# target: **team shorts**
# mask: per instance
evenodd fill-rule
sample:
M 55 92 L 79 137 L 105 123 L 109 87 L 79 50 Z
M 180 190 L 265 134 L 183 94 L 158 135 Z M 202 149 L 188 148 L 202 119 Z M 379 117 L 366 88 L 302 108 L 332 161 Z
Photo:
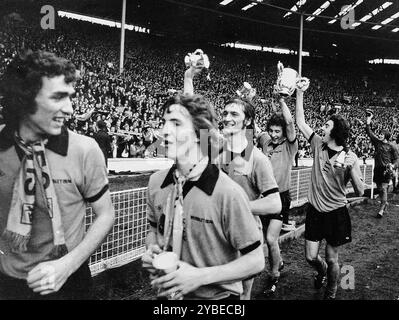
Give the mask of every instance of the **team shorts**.
M 311 241 L 319 241 L 326 239 L 327 243 L 335 247 L 351 242 L 351 222 L 348 210 L 346 206 L 341 207 L 335 210 L 328 212 L 320 212 L 313 207 L 309 202 L 306 210 L 305 233 L 305 239 Z

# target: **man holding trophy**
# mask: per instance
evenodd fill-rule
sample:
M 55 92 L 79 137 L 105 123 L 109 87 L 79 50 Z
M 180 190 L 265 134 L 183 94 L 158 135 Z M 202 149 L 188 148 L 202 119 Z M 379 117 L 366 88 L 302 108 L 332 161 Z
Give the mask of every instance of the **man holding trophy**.
M 322 129 L 323 135 L 319 137 L 305 121 L 303 105 L 303 91 L 309 86 L 309 80 L 305 78 L 298 78 L 297 83 L 296 120 L 299 129 L 310 144 L 314 159 L 308 196 L 308 206 L 306 211 L 305 234 L 305 244 L 306 260 L 317 272 L 314 281 L 315 288 L 320 289 L 327 282 L 324 299 L 336 299 L 337 286 L 340 270 L 338 260 L 338 251 L 340 246 L 351 241 L 351 222 L 347 207 L 346 190 L 347 183 L 351 180 L 356 194 L 361 197 L 364 190 L 358 158 L 353 152 L 348 150 L 346 146 L 350 131 L 349 123 L 340 115 L 334 114 L 326 121 Z M 320 242 L 326 238 L 325 260 L 320 257 L 319 252 Z
M 296 74 L 289 72 L 287 76 L 294 75 L 295 78 L 291 77 L 292 88 L 288 87 L 282 79 L 283 66 L 279 61 L 278 66 L 278 79 L 275 88 L 275 92 L 279 97 L 279 103 L 283 113 L 274 113 L 269 120 L 267 124 L 267 132 L 257 134 L 257 138 L 264 154 L 270 159 L 272 165 L 274 176 L 277 182 L 282 206 L 282 210 L 278 214 L 262 216 L 261 218 L 266 236 L 266 240 L 269 251 L 269 260 L 272 273 L 264 293 L 268 295 L 275 293 L 277 284 L 280 276 L 280 272 L 284 266 L 279 247 L 278 240 L 282 227 L 284 231 L 290 231 L 295 230 L 295 226 L 289 223 L 288 217 L 291 201 L 289 190 L 291 173 L 293 161 L 298 149 L 298 144 L 296 136 L 295 127 L 291 114 L 285 102 L 285 97 L 290 96 L 295 85 Z M 292 68 L 287 70 L 297 73 Z

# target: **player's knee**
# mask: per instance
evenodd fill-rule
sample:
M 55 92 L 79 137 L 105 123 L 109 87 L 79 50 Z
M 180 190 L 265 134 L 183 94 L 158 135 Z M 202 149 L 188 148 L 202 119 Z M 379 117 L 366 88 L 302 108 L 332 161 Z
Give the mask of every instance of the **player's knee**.
M 336 257 L 327 257 L 326 260 L 327 264 L 330 265 L 338 264 L 338 258 Z
M 311 265 L 315 265 L 313 264 L 317 263 L 317 256 L 318 255 L 314 256 L 310 254 L 306 254 L 306 258 L 305 256 L 307 262 Z

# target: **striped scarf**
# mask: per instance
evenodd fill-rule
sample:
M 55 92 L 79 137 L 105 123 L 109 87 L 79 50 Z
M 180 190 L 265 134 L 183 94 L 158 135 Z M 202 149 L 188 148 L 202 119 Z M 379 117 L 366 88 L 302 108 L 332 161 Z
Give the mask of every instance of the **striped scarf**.
M 14 184 L 10 210 L 8 215 L 7 226 L 2 236 L 9 245 L 12 252 L 22 252 L 27 251 L 27 247 L 30 239 L 33 219 L 33 215 L 36 205 L 37 197 L 41 197 L 41 202 L 47 205 L 47 211 L 52 223 L 53 240 L 54 246 L 51 254 L 52 258 L 57 258 L 66 254 L 67 252 L 61 218 L 61 213 L 58 202 L 57 197 L 45 154 L 45 147 L 43 141 L 38 141 L 28 145 L 15 133 L 15 140 L 18 147 L 23 151 L 25 155 L 22 160 L 20 170 Z

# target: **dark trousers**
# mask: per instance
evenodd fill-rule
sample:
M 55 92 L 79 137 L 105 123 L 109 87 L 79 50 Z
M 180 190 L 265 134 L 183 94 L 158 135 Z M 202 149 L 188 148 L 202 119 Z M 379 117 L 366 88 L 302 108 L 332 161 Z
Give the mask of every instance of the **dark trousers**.
M 13 278 L 0 273 L 0 300 L 87 300 L 92 299 L 91 293 L 92 283 L 91 274 L 87 263 L 84 263 L 77 271 L 70 276 L 58 292 L 53 293 L 46 295 L 41 295 L 32 291 L 28 286 L 26 280 Z

